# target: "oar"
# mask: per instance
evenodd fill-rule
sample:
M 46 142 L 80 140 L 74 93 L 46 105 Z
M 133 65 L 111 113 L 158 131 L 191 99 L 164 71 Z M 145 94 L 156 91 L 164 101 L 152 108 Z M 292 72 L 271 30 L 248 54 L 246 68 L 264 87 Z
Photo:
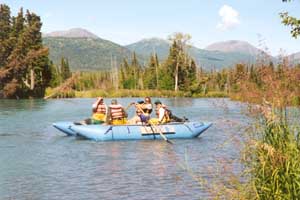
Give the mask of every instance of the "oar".
M 134 106 L 134 103 L 130 103 L 125 109 L 126 112 L 133 104 Z
M 152 123 L 149 123 L 154 134 L 153 128 L 158 131 L 161 137 L 167 142 L 171 144 L 175 144 L 167 138 L 162 132 L 162 131 L 159 127 Z M 140 109 L 142 112 L 144 114 L 143 110 L 141 109 Z
M 171 141 L 169 140 L 168 139 L 162 132 L 161 129 L 157 127 L 153 124 L 149 123 L 150 126 L 153 133 L 154 135 L 154 129 L 157 130 L 161 137 L 167 142 L 171 144 L 175 144 Z M 145 113 L 141 107 L 139 106 L 136 108 L 139 110 L 145 115 Z
M 151 128 L 154 133 L 154 129 L 157 130 L 161 137 L 167 142 L 171 144 L 175 144 L 171 141 L 163 134 L 161 129 L 157 126 L 155 126 L 155 125 L 150 123 Z

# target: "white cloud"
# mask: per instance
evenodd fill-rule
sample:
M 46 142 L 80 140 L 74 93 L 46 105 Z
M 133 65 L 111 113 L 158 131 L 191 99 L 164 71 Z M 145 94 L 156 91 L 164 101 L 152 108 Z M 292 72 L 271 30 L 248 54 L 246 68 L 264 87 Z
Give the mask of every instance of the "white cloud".
M 224 31 L 235 27 L 240 24 L 239 15 L 239 13 L 234 9 L 230 6 L 226 5 L 224 5 L 220 8 L 219 13 L 219 14 L 221 17 L 222 18 L 220 23 L 217 26 L 217 28 Z

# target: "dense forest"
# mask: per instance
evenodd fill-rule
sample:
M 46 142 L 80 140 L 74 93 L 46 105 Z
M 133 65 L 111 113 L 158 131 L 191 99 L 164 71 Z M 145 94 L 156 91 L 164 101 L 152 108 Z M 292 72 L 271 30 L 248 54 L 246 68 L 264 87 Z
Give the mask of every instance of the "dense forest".
M 0 7 L 0 80 L 0 95 L 5 98 L 17 98 L 40 97 L 44 97 L 45 89 L 49 84 L 51 80 L 51 65 L 48 56 L 48 49 L 43 46 L 42 43 L 41 32 L 40 32 L 42 24 L 39 16 L 27 10 L 24 15 L 22 7 L 17 15 L 18 16 L 11 16 L 10 8 L 6 5 L 2 4 Z

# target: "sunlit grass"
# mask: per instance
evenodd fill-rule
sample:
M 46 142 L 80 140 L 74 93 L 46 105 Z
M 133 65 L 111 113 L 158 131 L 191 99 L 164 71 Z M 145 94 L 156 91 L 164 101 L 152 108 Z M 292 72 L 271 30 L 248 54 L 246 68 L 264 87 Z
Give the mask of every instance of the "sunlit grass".
M 222 92 L 209 92 L 206 94 L 194 94 L 192 95 L 189 93 L 181 91 L 177 92 L 170 90 L 126 90 L 128 89 L 111 90 L 95 89 L 91 89 L 93 90 L 89 90 L 79 91 L 71 90 L 67 92 L 60 92 L 53 96 L 52 98 L 85 98 L 94 98 L 99 96 L 106 97 L 143 97 L 147 96 L 156 97 L 194 97 L 199 98 L 203 97 L 216 98 L 220 98 L 227 97 L 226 93 Z M 45 97 L 46 96 L 50 95 L 53 91 L 53 89 L 49 88 L 47 88 Z

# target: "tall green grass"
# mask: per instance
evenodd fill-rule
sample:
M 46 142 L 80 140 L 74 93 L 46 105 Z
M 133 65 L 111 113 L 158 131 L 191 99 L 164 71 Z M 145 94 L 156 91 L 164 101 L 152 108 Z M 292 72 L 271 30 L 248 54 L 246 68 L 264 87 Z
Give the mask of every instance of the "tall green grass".
M 197 98 L 204 97 L 211 97 L 209 98 L 215 97 L 213 98 L 227 97 L 226 93 L 220 92 L 209 92 L 206 94 L 196 94 L 192 95 L 189 93 L 181 91 L 176 92 L 171 90 L 133 90 L 125 89 L 113 90 L 109 90 L 94 89 L 94 90 L 76 91 L 75 90 L 74 97 L 81 98 L 92 98 L 100 96 L 107 97 L 146 97 L 144 96 L 156 97 L 199 97 Z
M 248 146 L 249 147 L 245 153 L 244 159 L 246 166 L 249 171 L 249 176 L 248 189 L 249 191 L 256 192 L 250 196 L 254 199 L 300 199 L 300 151 L 299 130 L 293 129 L 291 124 L 287 124 L 287 120 L 279 116 L 283 116 L 281 112 L 275 114 L 274 111 L 270 115 L 264 116 L 260 122 L 260 126 L 257 130 Z

